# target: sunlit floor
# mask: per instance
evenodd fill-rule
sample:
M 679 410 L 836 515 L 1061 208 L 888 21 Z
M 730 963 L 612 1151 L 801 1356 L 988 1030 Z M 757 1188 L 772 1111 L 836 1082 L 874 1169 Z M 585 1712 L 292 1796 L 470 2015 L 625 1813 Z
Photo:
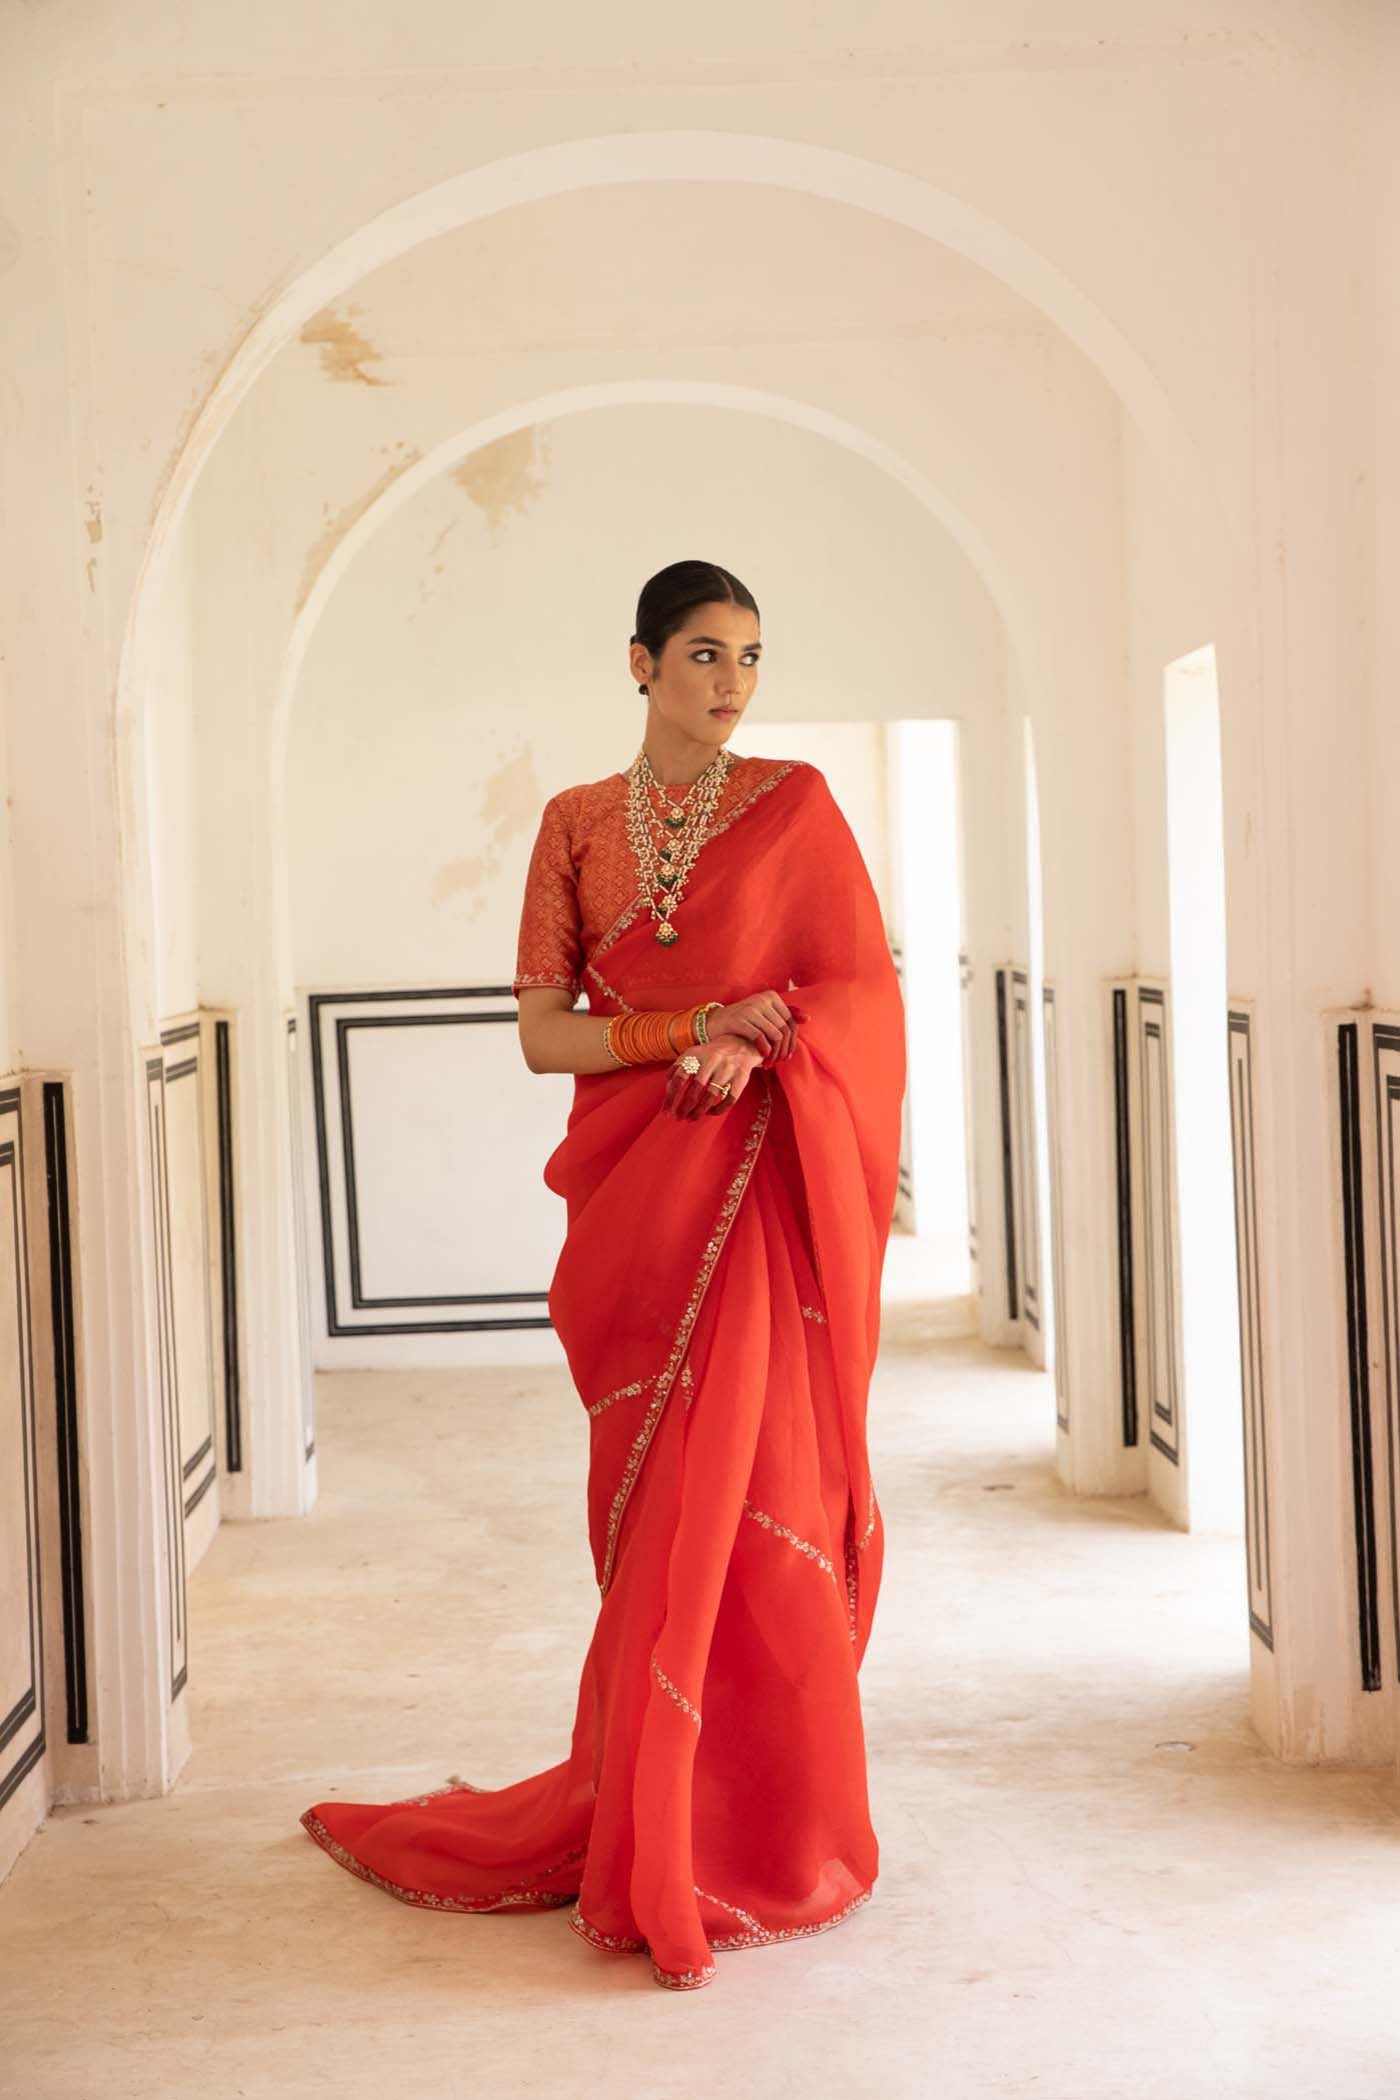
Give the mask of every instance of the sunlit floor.
M 1020 1359 L 956 1335 L 957 1315 L 899 1297 L 919 1257 L 897 1248 L 870 1422 L 889 1556 L 863 1684 L 881 1872 L 873 1900 L 828 1934 L 721 1955 L 711 1987 L 692 1995 L 657 1990 L 645 1960 L 603 1957 L 568 1929 L 565 1913 L 464 1915 L 413 1909 L 344 1873 L 297 1825 L 301 1808 L 329 1794 L 388 1800 L 462 1778 L 503 1785 L 563 1756 L 596 1598 L 582 1525 L 583 1418 L 564 1371 L 335 1375 L 319 1382 L 320 1502 L 311 1519 L 224 1527 L 191 1584 L 194 1757 L 169 1798 L 53 1813 L 0 1893 L 1 2086 L 15 2100 L 276 2100 L 537 2095 L 643 2100 L 853 2093 L 880 2099 L 1389 2100 L 1400 2087 L 1394 1976 L 1400 1892 L 1400 1794 L 1386 1774 L 1280 1769 L 1256 1745 L 1246 1721 L 1243 1575 L 1236 1543 L 1173 1532 L 1141 1501 L 1073 1502 L 1053 1478 L 1050 1382 Z

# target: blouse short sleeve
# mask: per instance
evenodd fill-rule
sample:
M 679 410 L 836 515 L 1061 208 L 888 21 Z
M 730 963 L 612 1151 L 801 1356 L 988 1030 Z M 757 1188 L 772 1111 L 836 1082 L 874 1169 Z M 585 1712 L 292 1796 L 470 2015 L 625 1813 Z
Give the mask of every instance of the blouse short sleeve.
M 527 986 L 560 985 L 577 997 L 581 988 L 582 944 L 577 878 L 565 815 L 556 796 L 545 804 L 528 866 L 519 931 L 513 994 Z

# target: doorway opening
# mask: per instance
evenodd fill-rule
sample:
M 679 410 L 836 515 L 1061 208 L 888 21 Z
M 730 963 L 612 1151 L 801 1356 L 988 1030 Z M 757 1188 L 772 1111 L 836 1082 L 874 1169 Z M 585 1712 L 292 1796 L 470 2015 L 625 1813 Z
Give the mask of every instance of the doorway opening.
M 807 723 L 765 721 L 761 738 L 766 755 L 802 758 L 819 765 L 861 848 L 882 907 L 906 1007 L 908 1065 L 898 1195 L 883 1279 L 886 1298 L 973 1302 L 969 1242 L 968 1161 L 959 952 L 964 928 L 958 726 L 953 720 L 904 720 Z
M 1243 1534 L 1244 1498 L 1239 1329 L 1228 1051 L 1224 831 L 1218 679 L 1214 645 L 1206 645 L 1165 666 L 1164 707 L 1170 967 L 1169 1009 L 1181 1296 L 1185 1493 L 1189 1528 Z

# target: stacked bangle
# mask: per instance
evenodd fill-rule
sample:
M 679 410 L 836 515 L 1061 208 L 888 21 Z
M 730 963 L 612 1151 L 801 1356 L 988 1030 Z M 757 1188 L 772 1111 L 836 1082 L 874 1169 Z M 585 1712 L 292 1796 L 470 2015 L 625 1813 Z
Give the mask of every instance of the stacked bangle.
M 716 999 L 683 1009 L 661 1011 L 637 1010 L 609 1017 L 603 1032 L 603 1047 L 616 1064 L 627 1065 L 666 1061 L 707 1040 L 706 1015 L 724 1003 Z

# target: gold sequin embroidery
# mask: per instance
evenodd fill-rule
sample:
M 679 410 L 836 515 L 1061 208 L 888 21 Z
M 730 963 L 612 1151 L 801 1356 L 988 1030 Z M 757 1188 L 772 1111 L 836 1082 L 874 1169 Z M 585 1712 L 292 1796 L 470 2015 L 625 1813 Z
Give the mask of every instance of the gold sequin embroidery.
M 813 1544 L 800 1536 L 766 1512 L 759 1509 L 746 1499 L 742 1505 L 746 1515 L 787 1541 L 798 1551 L 814 1560 L 827 1574 L 833 1585 L 837 1585 L 836 1569 L 830 1559 Z
M 596 968 L 595 964 L 590 960 L 586 965 L 586 973 L 592 976 L 606 996 L 612 1000 L 625 1012 L 636 1011 L 612 985 L 607 982 Z
M 512 987 L 513 991 L 532 986 L 557 986 L 569 990 L 576 1000 L 579 989 L 578 981 L 555 972 L 526 972 L 515 976 Z
M 693 1884 L 694 1892 L 703 1899 L 728 1912 L 739 1920 L 750 1933 L 761 1934 L 764 1929 L 750 1913 L 738 1906 L 730 1903 L 700 1888 L 698 1884 Z
M 869 1490 L 868 1516 L 865 1530 L 857 1546 L 857 1551 L 863 1551 L 873 1533 L 875 1521 L 875 1502 L 873 1484 L 871 1482 Z
M 603 1933 L 588 1920 L 576 1904 L 568 1919 L 569 1926 L 590 1944 L 607 1952 L 621 1953 L 646 1951 L 647 1943 L 644 1939 Z
M 699 1988 L 711 1981 L 717 1973 L 716 1966 L 712 1961 L 697 1970 L 671 1971 L 663 1970 L 652 1960 L 652 1971 L 654 1979 L 664 1987 L 672 1989 L 686 1989 Z
M 588 1407 L 587 1411 L 590 1416 L 599 1415 L 620 1398 L 640 1394 L 652 1380 L 648 1378 L 630 1383 L 619 1387 Z
M 719 821 L 712 825 L 708 835 L 712 838 L 728 828 L 760 796 L 768 792 L 799 764 L 805 761 L 789 761 L 781 763 L 761 781 Z
M 826 1315 L 818 1309 L 803 1305 L 801 1311 L 804 1317 L 821 1324 L 826 1324 Z
M 600 1594 L 606 1595 L 611 1579 L 621 1518 L 688 1343 L 703 1297 L 751 1174 L 771 1113 L 771 1094 L 765 1086 L 744 1144 L 744 1157 L 728 1185 L 714 1228 L 704 1248 L 699 1271 L 677 1328 L 669 1357 L 657 1378 L 642 1424 L 633 1440 L 609 1512 Z
M 871 1899 L 873 1888 L 863 1890 L 830 1917 L 802 1926 L 769 1929 L 761 1926 L 750 1914 L 694 1886 L 694 1893 L 739 1917 L 745 1930 L 706 1938 L 712 1953 L 777 1943 L 819 1933 L 834 1927 Z M 569 1915 L 568 1925 L 589 1944 L 608 1953 L 635 1953 L 648 1951 L 648 1943 L 643 1938 L 603 1933 L 584 1916 L 576 1901 Z M 675 1972 L 663 1971 L 652 1959 L 652 1973 L 658 1983 L 670 1988 L 692 1988 L 712 1979 L 718 1966 L 712 1961 L 700 1969 Z
M 695 1723 L 698 1729 L 701 1725 L 702 1718 L 700 1712 L 685 1696 L 667 1675 L 662 1670 L 653 1655 L 652 1660 L 652 1669 L 661 1687 L 679 1708 L 687 1714 Z
M 780 1942 L 811 1935 L 827 1930 L 836 1925 L 869 1900 L 874 1891 L 872 1887 L 859 1893 L 839 1910 L 827 1918 L 807 1925 L 773 1929 L 761 1928 L 741 1934 L 720 1936 L 709 1941 L 712 1950 L 719 1951 Z
M 545 1889 L 537 1884 L 586 1858 L 587 1844 L 576 1847 L 549 1867 L 539 1870 L 536 1879 L 512 1882 L 494 1896 L 477 1898 L 444 1896 L 407 1887 L 376 1872 L 341 1844 L 310 1808 L 298 1818 L 311 1837 L 349 1871 L 407 1904 L 449 1912 L 486 1912 L 518 1906 L 557 1907 L 575 1901 L 577 1890 L 562 1892 Z M 455 1789 L 447 1787 L 413 1799 L 413 1806 Z

